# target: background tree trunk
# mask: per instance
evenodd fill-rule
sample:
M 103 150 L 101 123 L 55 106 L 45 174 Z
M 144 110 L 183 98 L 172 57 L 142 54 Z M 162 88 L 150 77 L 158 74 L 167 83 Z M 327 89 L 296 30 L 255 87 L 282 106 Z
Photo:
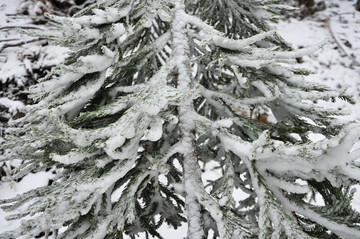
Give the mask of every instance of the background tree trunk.
M 354 8 L 358 11 L 360 11 L 360 0 L 357 0 L 356 7 Z

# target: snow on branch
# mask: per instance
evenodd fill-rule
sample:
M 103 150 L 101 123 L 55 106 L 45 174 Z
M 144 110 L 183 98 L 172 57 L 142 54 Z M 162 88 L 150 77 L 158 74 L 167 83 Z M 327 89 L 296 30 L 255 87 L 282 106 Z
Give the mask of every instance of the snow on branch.
M 178 229 L 185 221 L 188 225 L 187 239 L 201 239 L 209 237 L 211 230 L 215 238 L 227 239 L 240 238 L 323 238 L 337 236 L 351 238 L 358 232 L 357 215 L 350 205 L 352 194 L 347 189 L 359 181 L 359 149 L 352 149 L 360 136 L 358 125 L 343 123 L 336 117 L 347 113 L 336 109 L 323 107 L 316 101 L 348 97 L 344 91 L 337 91 L 315 84 L 304 82 L 309 71 L 293 67 L 296 58 L 320 48 L 321 44 L 294 51 L 268 27 L 267 20 L 277 18 L 272 14 L 282 9 L 275 1 L 171 0 L 104 0 L 95 3 L 71 18 L 48 15 L 55 21 L 64 22 L 67 28 L 57 33 L 46 32 L 57 37 L 57 43 L 67 46 L 72 50 L 64 63 L 56 67 L 31 90 L 36 105 L 30 107 L 26 116 L 13 124 L 12 135 L 0 148 L 4 153 L 0 160 L 19 158 L 24 160 L 24 165 L 7 179 L 18 179 L 29 173 L 55 168 L 59 171 L 52 184 L 0 202 L 4 210 L 11 211 L 24 206 L 23 210 L 9 217 L 15 220 L 29 216 L 17 230 L 0 234 L 0 239 L 16 238 L 22 236 L 35 237 L 41 233 L 53 233 L 59 238 L 121 238 L 126 234 L 135 238 L 139 233 L 161 238 L 158 228 L 165 223 Z M 207 181 L 207 168 L 201 166 L 211 163 L 218 173 Z M 316 196 L 322 198 L 326 205 L 315 205 L 311 199 Z M 315 143 L 309 135 L 319 133 L 324 139 Z M 347 214 L 351 215 L 339 222 L 339 216 Z

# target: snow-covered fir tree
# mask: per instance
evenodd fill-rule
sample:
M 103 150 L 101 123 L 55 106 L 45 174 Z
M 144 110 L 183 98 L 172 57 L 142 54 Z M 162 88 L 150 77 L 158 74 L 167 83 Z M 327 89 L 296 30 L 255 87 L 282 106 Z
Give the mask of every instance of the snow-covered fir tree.
M 353 193 L 351 186 L 360 182 L 360 150 L 353 146 L 360 136 L 358 125 L 340 119 L 346 112 L 321 106 L 338 99 L 352 100 L 343 92 L 338 92 L 319 85 L 307 83 L 304 76 L 310 72 L 295 67 L 296 59 L 317 50 L 322 44 L 294 51 L 267 25 L 268 21 L 276 20 L 275 14 L 285 9 L 273 0 L 145 0 L 101 0 L 70 18 L 48 15 L 52 19 L 65 24 L 62 32 L 43 32 L 39 34 L 58 39 L 58 43 L 69 47 L 73 51 L 63 64 L 56 67 L 31 90 L 33 97 L 38 103 L 28 109 L 27 116 L 16 122 L 2 148 L 9 149 L 1 159 L 20 158 L 26 162 L 7 180 L 15 180 L 31 172 L 38 172 L 55 167 L 59 173 L 51 185 L 35 189 L 11 199 L 1 200 L 2 208 L 15 213 L 7 219 L 16 220 L 26 217 L 18 229 L 1 234 L 0 239 L 17 238 L 22 235 L 35 236 L 42 232 L 57 238 L 122 238 L 124 233 L 133 237 L 141 232 L 162 238 L 156 230 L 165 223 L 177 229 L 183 222 L 188 224 L 188 239 L 203 239 L 212 233 L 214 238 L 229 239 L 242 238 L 357 238 L 360 234 L 360 214 L 351 208 Z M 203 182 L 200 164 L 215 161 L 223 175 L 210 182 Z M 320 134 L 325 138 L 315 143 L 308 138 L 312 134 Z

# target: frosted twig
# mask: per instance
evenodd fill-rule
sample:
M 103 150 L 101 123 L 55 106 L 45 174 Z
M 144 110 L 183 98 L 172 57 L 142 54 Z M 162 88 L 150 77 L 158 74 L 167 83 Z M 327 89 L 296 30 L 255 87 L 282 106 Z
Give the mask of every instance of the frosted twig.
M 1 30 L 14 29 L 32 29 L 45 30 L 43 31 L 49 30 L 41 27 L 36 26 L 32 26 L 24 25 L 25 26 L 17 25 L 13 25 L 11 26 L 4 26 L 0 27 L 0 32 Z
M 327 25 L 330 33 L 335 42 L 341 50 L 346 56 L 352 60 L 354 65 L 360 65 L 360 64 L 353 55 L 349 53 L 344 45 L 338 37 L 337 37 L 332 28 L 332 19 L 330 18 L 328 18 L 328 23 Z
M 14 43 L 7 43 L 0 45 L 1 46 L 0 49 L 0 53 L 5 49 L 11 47 L 15 47 L 30 43 L 39 41 L 43 40 L 47 40 L 47 38 L 37 38 L 35 39 L 27 40 Z
M 197 17 L 186 14 L 185 14 L 184 18 L 190 23 L 202 29 L 207 38 L 211 38 L 206 42 L 225 48 L 232 50 L 240 50 L 245 47 L 264 39 L 264 38 L 269 37 L 275 34 L 275 32 L 273 31 L 264 32 L 245 39 L 237 40 L 232 39 L 225 37 L 224 38 L 224 34 L 218 31 L 211 26 L 202 21 L 198 18 Z

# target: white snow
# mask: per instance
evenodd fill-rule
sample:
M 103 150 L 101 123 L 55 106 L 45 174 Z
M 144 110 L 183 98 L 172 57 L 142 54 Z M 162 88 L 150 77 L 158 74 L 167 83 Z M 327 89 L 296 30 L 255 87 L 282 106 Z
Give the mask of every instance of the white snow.
M 0 105 L 4 106 L 4 107 L 8 108 L 10 113 L 19 112 L 21 112 L 25 110 L 25 106 L 23 102 L 19 101 L 15 101 L 8 98 L 0 98 Z
M 162 131 L 162 126 L 164 122 L 165 121 L 159 118 L 158 119 L 154 119 L 150 124 L 150 129 L 146 130 L 144 136 L 146 141 L 147 140 L 153 141 L 157 141 L 162 137 L 163 129 Z
M 323 22 L 315 22 L 309 18 L 301 21 L 293 19 L 287 22 L 281 22 L 275 26 L 283 37 L 294 44 L 296 48 L 307 46 L 320 42 L 325 38 L 332 39 L 330 43 L 315 53 L 311 57 L 305 56 L 303 66 L 317 72 L 315 75 L 311 75 L 310 79 L 315 82 L 321 80 L 331 87 L 344 88 L 345 83 L 350 86 L 349 90 L 358 100 L 360 72 L 358 67 L 348 68 L 354 61 L 360 62 L 360 56 L 359 31 L 354 28 L 360 24 L 360 13 L 354 11 L 351 1 L 340 1 L 340 13 L 332 13 L 331 8 L 322 13 L 317 14 L 327 16 L 327 20 Z M 51 174 L 47 173 L 29 174 L 20 183 L 0 183 L 0 198 L 8 198 L 25 191 L 47 184 Z M 212 32 L 208 33 L 206 26 L 200 25 L 194 18 L 186 20 L 203 28 L 205 34 L 213 34 L 212 43 L 230 49 L 237 49 L 260 40 L 274 32 L 263 33 L 245 41 L 237 41 L 226 39 Z M 0 76 L 3 82 L 8 78 L 14 77 L 19 78 L 30 68 L 26 65 L 20 65 L 16 54 L 9 51 L 7 62 L 1 65 Z M 84 72 L 95 71 L 104 69 L 111 64 L 114 56 L 108 49 L 104 49 L 104 56 L 98 55 L 83 57 L 84 67 Z M 95 12 L 96 16 L 91 19 L 86 16 L 77 20 L 83 23 L 100 24 L 106 20 L 115 21 L 126 13 L 110 8 Z M 252 157 L 246 153 L 251 152 L 253 145 L 243 142 L 243 148 L 234 148 L 240 143 L 238 139 L 231 138 L 227 135 L 222 134 L 220 136 L 225 147 L 245 157 Z M 186 224 L 177 230 L 170 229 L 167 225 L 163 225 L 158 231 L 166 238 L 183 239 L 187 229 Z M 111 137 L 104 148 L 111 157 L 115 149 L 124 143 L 127 138 L 134 134 L 132 126 L 129 135 L 125 136 Z M 150 125 L 150 129 L 144 134 L 147 139 L 155 141 L 161 137 L 163 120 L 159 120 Z M 47 52 L 53 52 L 56 56 L 43 59 L 42 62 L 46 62 L 50 65 L 55 64 L 65 56 L 63 49 L 49 47 Z M 213 160 L 205 165 L 205 173 L 202 178 L 204 182 L 210 179 L 214 180 L 220 176 L 221 172 L 209 170 L 215 166 Z M 21 111 L 25 108 L 21 102 L 8 100 L 7 98 L 0 98 L 0 104 L 8 108 L 12 111 Z M 243 61 L 229 57 L 230 61 L 238 64 L 261 67 L 274 61 Z M 63 163 L 75 163 L 89 155 L 78 154 L 77 158 L 54 155 L 53 159 Z M 175 64 L 179 67 L 180 77 L 183 81 L 180 87 L 186 89 L 190 82 L 185 78 L 186 70 L 182 65 L 183 58 L 179 58 Z M 0 232 L 14 228 L 17 224 L 13 222 L 6 222 L 3 218 L 7 215 L 0 209 Z M 307 186 L 288 183 L 280 185 L 286 190 L 296 192 L 308 192 Z M 339 100 L 338 107 L 351 109 L 356 118 L 360 118 L 359 104 L 352 107 Z M 123 24 L 114 24 L 112 29 L 118 38 L 126 32 Z M 13 0 L 6 3 L 6 12 L 13 12 L 19 0 Z M 148 104 L 144 104 L 145 111 L 151 114 L 157 114 L 161 107 L 154 106 L 149 108 Z M 224 119 L 215 123 L 220 127 L 230 127 L 233 121 Z M 353 205 L 360 212 L 360 190 L 357 191 Z M 313 215 L 308 215 L 316 221 L 321 221 L 336 230 L 336 226 Z M 165 14 L 167 12 L 157 11 L 162 20 L 168 20 L 173 17 Z M 297 57 L 314 50 L 314 46 L 304 50 L 298 50 Z M 174 116 L 167 116 L 163 118 L 175 124 L 180 120 Z M 320 135 L 311 134 L 311 139 L 315 142 L 319 142 L 324 138 Z M 185 51 L 184 42 L 178 41 L 177 51 Z M 93 38 L 98 32 L 87 30 L 83 34 Z M 264 94 L 268 94 L 268 89 L 264 86 L 254 83 Z M 5 22 L 5 16 L 0 5 L 0 22 Z M 77 80 L 80 76 L 66 75 L 69 81 Z M 237 76 L 241 85 L 245 84 L 246 80 L 239 74 Z M 260 145 L 266 141 L 266 134 L 256 142 Z M 286 151 L 286 155 L 293 155 L 297 148 Z M 178 191 L 184 190 L 183 185 L 175 185 Z M 122 189 L 113 194 L 114 198 L 120 195 Z M 343 48 L 342 56 L 339 52 L 335 47 Z M 345 44 L 347 40 L 353 46 L 349 48 Z M 87 141 L 79 135 L 80 141 Z M 356 236 L 349 230 L 349 236 Z M 106 160 L 98 164 L 102 167 Z M 177 36 L 184 34 L 180 30 Z M 56 83 L 48 87 L 57 87 Z M 178 22 L 181 27 L 184 22 Z M 220 204 L 225 203 L 225 197 Z M 296 205 L 286 205 L 290 208 Z M 277 184 L 276 178 L 272 183 Z M 139 238 L 146 238 L 142 234 Z M 181 169 L 180 163 L 177 168 Z M 340 21 L 347 21 L 346 24 Z M 69 104 L 69 108 L 74 106 Z M 255 54 L 256 58 L 260 56 Z M 337 46 L 342 43 L 341 47 Z

